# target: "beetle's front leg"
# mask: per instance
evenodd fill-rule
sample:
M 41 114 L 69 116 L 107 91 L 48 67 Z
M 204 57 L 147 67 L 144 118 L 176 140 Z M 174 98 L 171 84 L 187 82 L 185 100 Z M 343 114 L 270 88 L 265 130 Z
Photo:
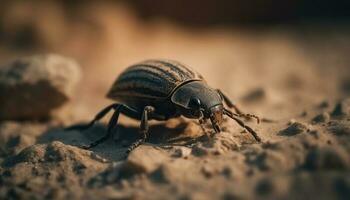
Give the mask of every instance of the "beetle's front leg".
M 207 122 L 208 121 L 204 119 L 200 119 L 199 122 L 199 124 L 202 130 L 205 134 L 208 140 L 213 136 L 213 134 L 207 131 L 205 125 Z
M 141 119 L 140 128 L 141 138 L 136 141 L 128 148 L 127 153 L 129 153 L 143 143 L 148 138 L 149 132 L 149 126 L 148 121 L 150 116 L 154 111 L 155 110 L 154 107 L 150 106 L 146 106 L 144 109 Z

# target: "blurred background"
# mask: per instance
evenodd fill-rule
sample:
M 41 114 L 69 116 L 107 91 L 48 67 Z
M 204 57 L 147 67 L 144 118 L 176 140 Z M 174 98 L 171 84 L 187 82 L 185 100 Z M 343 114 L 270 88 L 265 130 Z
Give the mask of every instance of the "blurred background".
M 75 1 L 40 1 L 30 0 L 6 1 L 2 0 L 0 8 L 0 62 L 4 63 L 19 56 L 41 53 L 56 53 L 71 57 L 77 60 L 83 68 L 84 77 L 77 92 L 76 109 L 87 118 L 108 103 L 104 96 L 119 73 L 129 65 L 150 58 L 166 58 L 178 60 L 191 66 L 202 73 L 213 87 L 220 87 L 232 97 L 241 101 L 250 93 L 258 92 L 273 94 L 269 96 L 269 102 L 276 106 L 287 103 L 296 104 L 320 101 L 325 98 L 335 98 L 349 94 L 350 88 L 349 74 L 350 30 L 349 22 L 350 16 L 349 1 L 312 0 L 266 0 L 262 1 L 224 0 L 161 0 Z M 256 112 L 266 112 L 260 107 L 254 108 Z M 301 98 L 299 94 L 308 94 Z M 278 108 L 275 112 L 282 112 Z
M 13 84 L 18 77 L 15 70 L 0 74 L 0 186 L 0 199 L 85 199 L 153 199 L 318 199 L 350 199 L 350 47 L 350 0 L 121 0 L 117 1 L 47 0 L 0 0 L 0 68 L 6 69 L 7 63 L 24 56 L 53 53 L 63 55 L 51 65 L 34 64 L 49 69 L 62 69 L 75 66 L 68 57 L 75 59 L 81 65 L 82 79 L 78 85 L 74 84 L 79 70 L 51 70 L 59 75 L 53 78 L 43 72 L 50 82 L 45 79 L 38 85 L 29 78 L 37 71 L 25 71 L 25 62 L 13 63 L 9 66 L 25 74 L 25 84 Z M 255 143 L 250 135 L 230 119 L 222 127 L 223 132 L 208 139 L 193 119 L 191 123 L 176 119 L 163 122 L 152 121 L 149 140 L 124 161 L 126 147 L 138 137 L 138 123 L 122 115 L 116 136 L 90 151 L 74 147 L 88 144 L 104 134 L 104 126 L 97 126 L 87 131 L 67 131 L 60 128 L 91 120 L 100 110 L 112 102 L 104 97 L 119 74 L 129 66 L 142 60 L 159 58 L 174 59 L 186 64 L 202 74 L 210 86 L 222 89 L 244 112 L 255 114 L 264 119 L 260 125 L 247 121 L 263 140 L 260 144 Z M 54 119 L 37 123 L 37 116 L 31 118 L 26 112 L 39 111 L 40 117 L 51 113 L 51 109 L 39 109 L 50 105 L 65 105 L 52 115 Z M 67 103 L 60 100 L 63 86 L 76 89 L 73 99 Z M 28 115 L 11 121 L 1 121 L 2 114 L 16 115 L 15 110 Z M 180 137 L 189 139 L 194 142 L 189 148 L 175 144 Z M 52 84 L 59 92 L 51 92 Z M 6 93 L 3 88 L 11 88 Z

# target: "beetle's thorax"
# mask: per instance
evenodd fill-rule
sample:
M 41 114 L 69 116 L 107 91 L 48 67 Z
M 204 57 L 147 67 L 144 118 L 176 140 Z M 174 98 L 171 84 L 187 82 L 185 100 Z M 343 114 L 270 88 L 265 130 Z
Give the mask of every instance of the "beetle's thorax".
M 222 100 L 219 93 L 214 89 L 210 87 L 203 81 L 192 81 L 181 86 L 175 90 L 171 97 L 171 101 L 178 106 L 182 108 L 182 114 L 186 116 L 186 117 L 197 118 L 199 117 L 199 113 L 196 113 L 197 109 L 196 105 L 192 105 L 195 103 L 201 104 L 199 109 L 203 112 L 204 118 L 210 118 L 212 115 L 214 110 L 218 112 L 218 108 L 213 110 L 216 106 L 217 108 L 222 107 Z

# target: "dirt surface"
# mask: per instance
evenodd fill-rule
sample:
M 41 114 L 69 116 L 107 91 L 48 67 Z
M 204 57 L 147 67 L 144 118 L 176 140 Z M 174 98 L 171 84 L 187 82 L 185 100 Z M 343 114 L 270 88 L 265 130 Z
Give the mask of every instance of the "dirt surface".
M 74 99 L 68 103 L 68 107 L 49 121 L 0 121 L 0 186 L 0 199 L 7 199 L 214 199 L 350 199 L 350 58 L 350 28 L 332 25 L 294 26 L 253 29 L 217 28 L 205 29 L 187 29 L 159 21 L 143 24 L 127 12 L 105 12 L 108 8 L 96 8 L 96 19 L 102 32 L 85 31 L 84 35 L 74 24 L 68 25 L 62 41 L 43 39 L 44 46 L 39 52 L 55 52 L 75 58 L 82 65 L 83 79 L 77 87 Z M 107 130 L 103 122 L 86 131 L 64 131 L 65 126 L 87 122 L 101 109 L 111 103 L 103 97 L 119 73 L 129 65 L 150 58 L 170 58 L 186 63 L 202 74 L 213 88 L 222 88 L 245 112 L 256 114 L 264 119 L 260 125 L 252 121 L 245 122 L 257 131 L 263 141 L 258 143 L 246 132 L 231 120 L 226 119 L 222 127 L 223 132 L 208 139 L 195 121 L 182 118 L 161 122 L 152 121 L 150 129 L 151 137 L 142 145 L 125 158 L 126 147 L 138 137 L 138 122 L 122 116 L 118 130 L 120 138 L 115 137 L 90 150 L 78 148 L 104 135 Z M 4 49 L 1 58 L 3 62 L 24 54 Z M 212 132 L 208 124 L 207 131 Z

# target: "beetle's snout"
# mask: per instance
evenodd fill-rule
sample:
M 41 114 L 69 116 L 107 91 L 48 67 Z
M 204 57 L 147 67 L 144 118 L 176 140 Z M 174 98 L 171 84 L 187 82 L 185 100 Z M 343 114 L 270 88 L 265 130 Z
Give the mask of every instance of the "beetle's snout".
M 218 126 L 222 123 L 223 119 L 223 106 L 221 105 L 217 105 L 210 108 L 210 119 L 212 123 L 213 127 L 215 131 L 216 132 L 220 132 L 220 126 Z

